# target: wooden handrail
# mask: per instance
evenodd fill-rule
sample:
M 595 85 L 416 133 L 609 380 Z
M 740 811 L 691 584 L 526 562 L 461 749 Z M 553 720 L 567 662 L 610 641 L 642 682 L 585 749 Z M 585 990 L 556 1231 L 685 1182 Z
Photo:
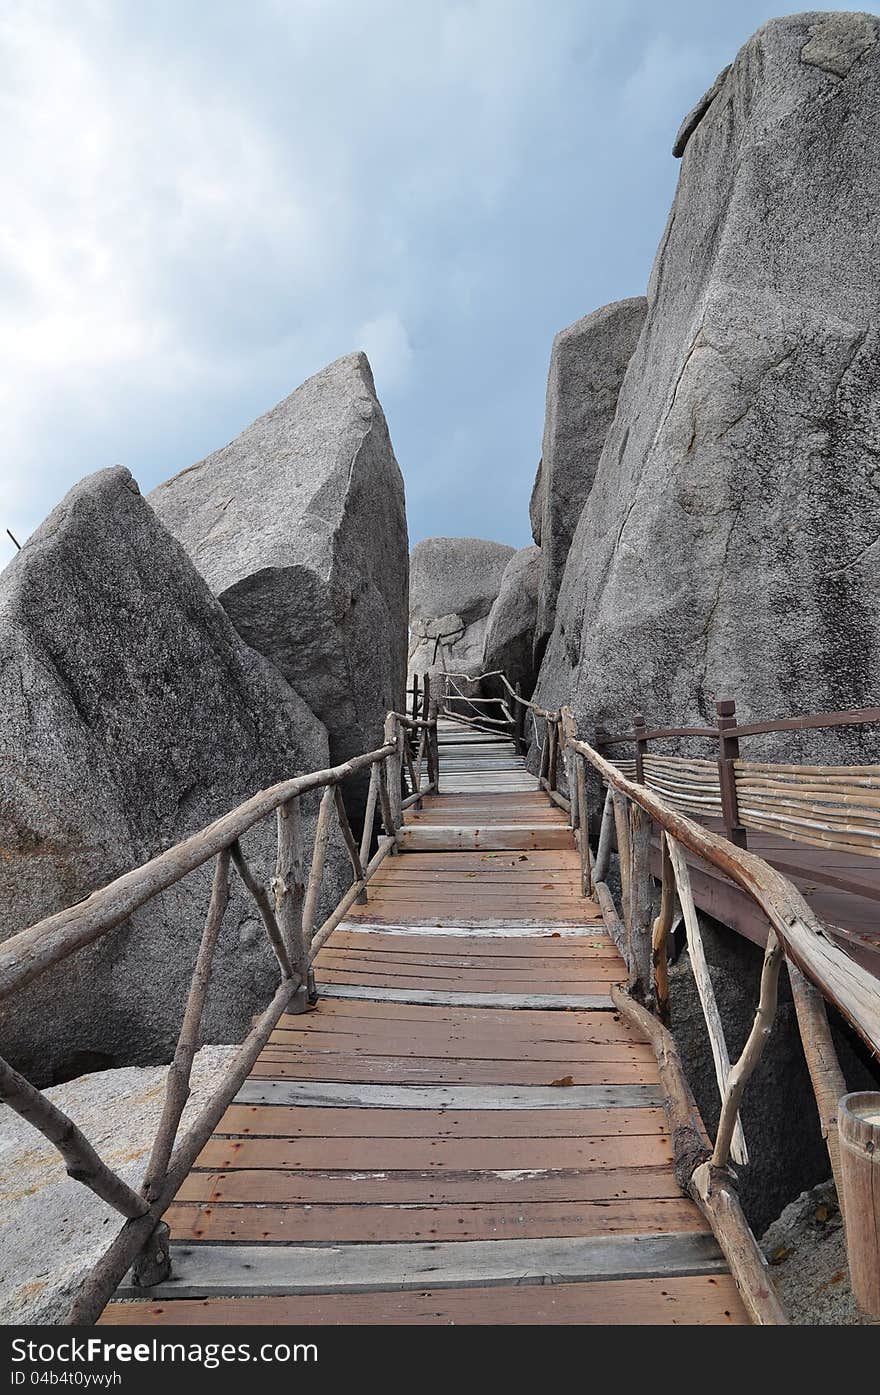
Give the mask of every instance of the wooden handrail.
M 446 671 L 445 676 L 476 683 L 488 678 L 499 678 L 515 701 L 525 708 L 530 709 L 546 720 L 555 722 L 559 720 L 559 711 L 553 712 L 543 708 L 533 702 L 522 697 L 510 683 L 503 671 L 495 670 L 476 675 L 472 675 L 462 672 Z
M 370 879 L 389 853 L 396 852 L 404 805 L 426 793 L 405 740 L 405 729 L 421 731 L 420 749 L 429 759 L 429 791 L 438 787 L 437 705 L 426 675 L 424 694 L 428 720 L 389 711 L 382 746 L 334 767 L 285 780 L 257 794 L 195 834 L 70 907 L 9 938 L 0 948 L 0 998 L 25 985 L 45 970 L 111 931 L 142 905 L 213 858 L 217 859 L 209 908 L 194 969 L 177 1048 L 167 1076 L 164 1104 L 140 1195 L 107 1166 L 67 1116 L 0 1058 L 0 1098 L 47 1137 L 60 1151 L 71 1174 L 127 1217 L 127 1224 L 86 1281 L 67 1321 L 93 1322 L 131 1262 L 136 1282 L 150 1286 L 170 1273 L 168 1230 L 161 1219 L 204 1141 L 235 1094 L 282 1011 L 303 1011 L 306 995 L 316 996 L 310 963 L 355 900 L 365 900 Z M 189 1091 L 192 1062 L 199 1043 L 215 944 L 229 902 L 229 867 L 233 864 L 257 905 L 282 978 L 272 1002 L 255 1025 L 186 1138 L 174 1147 Z M 352 865 L 353 882 L 334 910 L 315 930 L 315 918 L 333 817 L 338 823 Z M 241 849 L 240 836 L 273 811 L 277 816 L 277 861 L 271 891 L 254 876 Z M 369 767 L 371 776 L 362 841 L 356 844 L 341 795 L 341 782 Z M 304 884 L 300 797 L 323 787 L 308 884 Z M 386 835 L 367 863 L 378 803 Z M 403 757 L 414 792 L 407 801 L 401 799 Z
M 830 937 L 797 888 L 767 862 L 672 809 L 647 787 L 631 781 L 592 747 L 576 736 L 573 715 L 564 707 L 563 720 L 567 741 L 593 765 L 607 785 L 619 791 L 631 802 L 640 806 L 681 844 L 729 876 L 760 907 L 785 946 L 790 957 L 852 1025 L 873 1052 L 880 1053 L 880 986 L 870 973 L 844 953 Z
M 32 980 L 47 968 L 115 928 L 141 906 L 232 844 L 264 817 L 297 796 L 343 780 L 392 754 L 395 747 L 387 745 L 331 768 L 282 781 L 258 793 L 205 828 L 137 868 L 122 875 L 73 906 L 59 912 L 10 937 L 0 945 L 0 999 Z

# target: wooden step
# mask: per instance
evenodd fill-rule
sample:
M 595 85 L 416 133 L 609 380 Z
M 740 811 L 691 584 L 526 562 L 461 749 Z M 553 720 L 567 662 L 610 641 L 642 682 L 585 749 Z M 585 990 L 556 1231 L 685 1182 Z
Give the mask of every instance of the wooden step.
M 433 1288 L 554 1283 L 724 1273 L 724 1262 L 712 1235 L 686 1233 L 609 1235 L 599 1237 L 397 1244 L 343 1244 L 331 1246 L 196 1244 L 172 1244 L 173 1277 L 151 1289 L 151 1299 L 208 1297 L 225 1294 L 296 1294 L 338 1292 L 419 1290 L 430 1284 Z M 144 1290 L 121 1288 L 119 1297 L 142 1298 Z
M 416 851 L 518 849 L 570 849 L 574 847 L 573 831 L 566 825 L 522 824 L 495 824 L 487 826 L 443 825 L 406 825 L 400 830 L 399 841 L 403 851 Z

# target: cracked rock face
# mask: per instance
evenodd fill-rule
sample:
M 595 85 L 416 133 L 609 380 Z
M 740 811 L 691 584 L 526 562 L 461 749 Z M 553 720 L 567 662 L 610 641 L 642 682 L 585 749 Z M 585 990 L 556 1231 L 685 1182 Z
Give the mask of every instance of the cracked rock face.
M 868 705 L 876 702 L 880 633 L 880 282 L 876 276 L 880 238 L 880 50 L 877 20 L 869 16 L 809 14 L 769 22 L 743 47 L 686 145 L 675 202 L 651 276 L 647 321 L 625 377 L 595 479 L 572 543 L 536 697 L 548 707 L 570 698 L 586 732 L 598 719 L 617 726 L 642 709 L 650 721 L 696 721 L 712 715 L 714 698 L 734 696 L 741 716 L 771 716 Z M 751 740 L 743 754 L 849 760 L 872 755 L 873 732 L 840 731 Z
M 327 732 L 277 670 L 245 645 L 181 547 L 162 527 L 127 470 L 117 467 L 88 477 L 67 495 L 0 576 L 0 890 L 3 939 L 68 906 L 204 826 L 260 789 L 295 774 L 327 766 Z M 208 864 L 147 904 L 102 939 L 65 960 L 0 1005 L 0 1052 L 41 1084 L 103 1066 L 168 1061 L 176 1040 L 210 893 L 213 866 Z M 238 1042 L 277 986 L 278 972 L 255 906 L 233 875 L 232 893 L 214 959 L 204 1039 Z M 266 882 L 274 870 L 274 821 L 269 819 L 241 840 L 254 872 Z M 323 904 L 331 910 L 350 880 L 342 840 L 333 838 Z M 314 828 L 316 795 L 306 799 L 306 838 Z
M 150 502 L 167 528 L 179 539 L 248 644 L 273 662 L 328 728 L 332 760 L 340 761 L 380 745 L 385 714 L 403 703 L 407 640 L 408 544 L 403 483 L 366 356 L 356 352 L 327 366 L 226 446 L 152 491 Z
M 516 551 L 512 547 L 483 539 L 438 537 L 424 540 L 413 548 L 410 561 L 410 673 L 421 674 L 435 667 L 477 675 L 481 670 L 489 614 L 499 592 L 505 568 Z
M 533 536 L 543 549 L 535 641 L 538 660 L 542 656 L 555 622 L 556 600 L 574 532 L 595 476 L 604 442 L 615 413 L 620 386 L 639 337 L 648 307 L 644 296 L 605 305 L 558 333 L 553 342 L 548 379 L 542 462 L 532 495 Z M 536 531 L 533 518 L 540 507 L 540 521 Z

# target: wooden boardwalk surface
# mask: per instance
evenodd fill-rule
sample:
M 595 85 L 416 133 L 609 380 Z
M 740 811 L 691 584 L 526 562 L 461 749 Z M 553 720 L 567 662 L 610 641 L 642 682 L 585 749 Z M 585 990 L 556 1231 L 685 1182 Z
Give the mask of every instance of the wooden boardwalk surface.
M 408 814 L 401 855 L 387 860 L 370 886 L 369 904 L 355 907 L 315 960 L 320 1000 L 314 1012 L 281 1019 L 245 1085 L 203 1151 L 171 1209 L 174 1277 L 144 1297 L 109 1305 L 103 1323 L 176 1324 L 447 1323 L 744 1324 L 743 1306 L 704 1219 L 676 1185 L 654 1053 L 613 1011 L 608 992 L 625 970 L 594 903 L 581 897 L 579 858 L 563 814 L 540 792 L 507 741 L 476 736 L 446 723 L 441 734 L 441 793 Z

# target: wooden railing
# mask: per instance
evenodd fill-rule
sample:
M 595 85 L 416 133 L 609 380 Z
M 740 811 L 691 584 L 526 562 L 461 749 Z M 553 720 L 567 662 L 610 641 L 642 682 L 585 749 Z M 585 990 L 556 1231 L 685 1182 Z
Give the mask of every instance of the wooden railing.
M 168 1071 L 162 1113 L 141 1189 L 136 1191 L 103 1160 L 70 1118 L 0 1057 L 0 1099 L 39 1130 L 59 1151 L 69 1174 L 125 1217 L 125 1223 L 82 1287 L 66 1320 L 71 1323 L 93 1323 L 131 1265 L 135 1284 L 151 1287 L 170 1274 L 169 1230 L 161 1219 L 203 1147 L 243 1082 L 283 1013 L 301 1013 L 316 997 L 312 960 L 355 901 L 366 902 L 368 884 L 386 856 L 397 851 L 403 810 L 438 788 L 437 701 L 426 678 L 420 696 L 421 717 L 389 712 L 380 747 L 334 767 L 289 779 L 260 792 L 207 827 L 68 908 L 7 939 L 0 947 L 0 998 L 6 998 L 53 965 L 107 934 L 152 898 L 213 859 L 215 876 L 175 1054 Z M 218 1086 L 184 1136 L 178 1139 L 208 994 L 214 949 L 229 899 L 230 876 L 233 867 L 257 906 L 281 976 L 278 989 L 237 1050 Z M 332 913 L 317 925 L 319 897 L 334 820 L 338 825 L 352 865 L 353 882 Z M 242 851 L 241 837 L 272 813 L 276 816 L 277 850 L 275 874 L 268 889 L 256 878 Z M 370 769 L 363 833 L 358 843 L 350 826 L 341 792 L 344 780 Z M 322 789 L 310 862 L 306 863 L 301 802 L 304 795 Z M 373 848 L 377 807 L 384 831 Z
M 679 1183 L 701 1207 L 720 1243 L 752 1319 L 762 1324 L 787 1322 L 739 1204 L 731 1161 L 743 1163 L 749 1158 L 739 1116 L 740 1102 L 773 1028 L 780 968 L 787 962 L 801 1038 L 842 1207 L 856 1297 L 865 1311 L 880 1319 L 880 1205 L 864 1181 L 864 1166 L 880 1136 L 880 1094 L 863 1097 L 855 1125 L 828 1023 L 826 1001 L 854 1028 L 873 1054 L 880 1056 L 880 981 L 848 956 L 827 932 L 796 887 L 782 873 L 745 848 L 740 832 L 758 800 L 737 802 L 737 791 L 751 794 L 750 782 L 774 793 L 791 783 L 796 791 L 779 798 L 844 809 L 843 836 L 864 851 L 874 836 L 873 821 L 880 811 L 880 768 L 750 766 L 739 760 L 738 738 L 757 733 L 880 719 L 880 708 L 736 727 L 731 704 L 719 704 L 719 728 L 648 729 L 637 721 L 631 734 L 603 738 L 605 745 L 635 741 L 635 760 L 613 763 L 580 736 L 570 709 L 551 712 L 523 699 L 503 674 L 441 676 L 441 706 L 450 681 L 500 678 L 510 698 L 535 720 L 541 786 L 569 815 L 580 856 L 583 894 L 594 896 L 628 969 L 628 983 L 611 988 L 614 1005 L 653 1043 L 660 1067 Z M 685 852 L 726 874 L 767 918 L 767 937 L 759 996 L 751 1031 L 739 1058 L 731 1064 L 703 945 Z M 694 979 L 706 1023 L 721 1100 L 720 1118 L 714 1144 L 707 1138 L 670 1031 L 667 945 L 677 913 L 683 918 Z M 718 763 L 650 756 L 646 746 L 653 739 L 697 735 L 719 740 Z M 588 779 L 605 789 L 595 855 L 588 836 Z M 617 908 L 608 883 L 613 833 L 619 860 L 621 910 Z M 650 861 L 653 831 L 659 835 L 662 861 L 658 908 Z M 857 1184 L 854 1148 L 839 1146 L 838 1116 L 848 1136 L 860 1137 L 862 1174 Z M 686 811 L 722 817 L 727 837 L 696 822 Z M 523 746 L 522 719 L 506 722 L 512 738 Z M 854 823 L 852 792 L 859 792 L 859 824 Z M 561 762 L 568 797 L 557 789 Z M 467 720 L 477 727 L 486 721 L 478 716 Z M 822 835 L 833 836 L 827 819 Z
M 735 701 L 728 699 L 716 703 L 716 726 L 648 727 L 642 714 L 635 715 L 631 729 L 612 735 L 602 725 L 596 729 L 595 748 L 604 755 L 611 747 L 635 746 L 633 758 L 614 761 L 622 771 L 661 794 L 671 805 L 714 821 L 719 819 L 729 840 L 744 848 L 748 846 L 748 831 L 773 834 L 799 844 L 880 858 L 880 765 L 842 766 L 802 765 L 749 761 L 741 756 L 740 742 L 758 736 L 880 724 L 880 707 L 808 714 L 759 722 L 737 723 Z M 828 871 L 820 865 L 811 868 L 811 879 L 873 899 L 880 899 L 880 878 L 875 885 L 837 870 Z M 671 739 L 715 744 L 715 759 L 659 755 L 648 746 Z

